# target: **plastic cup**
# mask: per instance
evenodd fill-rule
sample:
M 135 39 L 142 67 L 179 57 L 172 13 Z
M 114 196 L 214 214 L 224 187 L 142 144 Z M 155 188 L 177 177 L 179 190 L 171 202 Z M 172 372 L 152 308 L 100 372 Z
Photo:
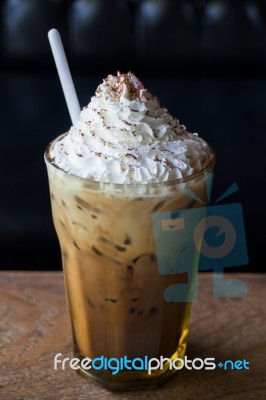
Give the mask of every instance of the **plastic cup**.
M 159 386 L 176 371 L 167 359 L 155 370 L 157 360 L 153 361 L 154 370 L 147 371 L 147 360 L 166 358 L 171 360 L 184 357 L 187 344 L 189 318 L 191 306 L 191 297 L 183 302 L 165 302 L 164 290 L 174 282 L 187 283 L 186 274 L 172 274 L 162 275 L 158 269 L 156 245 L 154 235 L 153 217 L 155 213 L 187 209 L 203 206 L 185 194 L 184 189 L 185 185 L 204 201 L 207 197 L 204 172 L 211 172 L 215 163 L 215 157 L 211 148 L 206 144 L 209 152 L 209 160 L 202 170 L 186 178 L 166 183 L 150 184 L 121 184 L 101 183 L 71 175 L 54 165 L 49 155 L 52 142 L 45 152 L 45 160 L 48 171 L 53 219 L 61 248 L 67 298 L 73 333 L 74 356 L 80 360 L 78 372 L 110 389 L 120 390 L 125 389 L 153 388 Z M 190 266 L 191 275 L 189 293 L 193 292 L 197 271 L 197 254 Z M 182 241 L 176 245 L 180 254 L 184 252 L 193 238 L 182 236 Z

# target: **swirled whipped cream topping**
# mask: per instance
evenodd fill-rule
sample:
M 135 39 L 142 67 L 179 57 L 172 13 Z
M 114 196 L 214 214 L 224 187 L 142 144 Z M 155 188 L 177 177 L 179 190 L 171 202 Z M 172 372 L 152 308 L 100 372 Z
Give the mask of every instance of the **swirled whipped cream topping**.
M 54 164 L 69 173 L 82 177 L 102 182 L 121 183 L 154 183 L 168 181 L 185 177 L 203 168 L 209 160 L 209 150 L 205 142 L 195 133 L 189 133 L 184 125 L 180 124 L 178 120 L 170 115 L 167 109 L 160 106 L 158 99 L 150 93 L 133 73 L 122 74 L 118 72 L 116 76 L 109 75 L 97 89 L 88 106 L 84 107 L 76 124 L 70 128 L 69 133 L 55 143 L 50 151 L 50 157 Z

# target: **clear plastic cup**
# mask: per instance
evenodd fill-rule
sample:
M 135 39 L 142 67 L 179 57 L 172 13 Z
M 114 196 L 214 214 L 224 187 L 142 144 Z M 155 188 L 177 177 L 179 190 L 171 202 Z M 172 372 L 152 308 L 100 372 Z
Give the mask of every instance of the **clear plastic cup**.
M 158 358 L 162 357 L 172 359 L 183 358 L 186 351 L 191 300 L 180 302 L 166 302 L 164 298 L 164 289 L 178 280 L 176 275 L 161 275 L 158 270 L 156 249 L 153 224 L 152 220 L 154 213 L 187 209 L 203 206 L 184 194 L 184 184 L 201 199 L 207 200 L 204 172 L 211 172 L 215 163 L 215 154 L 208 145 L 209 159 L 202 170 L 186 178 L 165 183 L 149 184 L 121 184 L 101 183 L 78 177 L 68 173 L 54 165 L 49 155 L 52 142 L 45 152 L 45 160 L 48 171 L 53 219 L 61 248 L 67 298 L 73 333 L 74 357 L 93 360 L 99 368 L 80 368 L 78 372 L 110 389 L 120 390 L 157 387 L 174 373 L 176 369 L 170 369 L 168 360 L 163 364 L 163 368 L 151 372 L 138 369 L 141 360 L 135 362 L 135 368 L 129 369 L 120 363 L 121 370 L 115 374 L 113 367 L 107 368 L 101 360 L 113 358 L 112 365 L 116 365 L 116 361 L 126 356 L 128 360 Z M 189 285 L 193 291 L 197 269 L 196 256 Z M 181 253 L 188 244 L 185 239 L 181 244 L 177 243 Z M 186 276 L 181 274 L 178 278 L 180 283 L 186 283 Z

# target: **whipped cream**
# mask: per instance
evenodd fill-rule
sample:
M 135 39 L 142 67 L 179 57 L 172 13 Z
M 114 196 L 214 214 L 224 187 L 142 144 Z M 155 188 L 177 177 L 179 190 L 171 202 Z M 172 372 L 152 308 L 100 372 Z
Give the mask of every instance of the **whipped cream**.
M 76 124 L 70 128 L 70 132 L 55 142 L 50 151 L 50 157 L 54 164 L 69 173 L 82 177 L 102 182 L 121 183 L 154 183 L 168 181 L 185 177 L 203 168 L 209 159 L 209 149 L 205 142 L 195 133 L 189 133 L 184 125 L 180 124 L 178 120 L 170 115 L 167 109 L 160 106 L 158 99 L 150 93 L 133 73 L 122 74 L 118 72 L 117 76 L 109 75 L 97 89 L 88 106 L 84 107 Z

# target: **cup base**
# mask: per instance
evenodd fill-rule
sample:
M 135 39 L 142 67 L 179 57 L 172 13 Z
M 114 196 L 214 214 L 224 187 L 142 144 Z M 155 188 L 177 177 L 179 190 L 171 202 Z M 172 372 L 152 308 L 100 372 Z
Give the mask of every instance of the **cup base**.
M 182 334 L 176 351 L 169 359 L 171 360 L 163 363 L 163 367 L 153 371 L 149 374 L 147 370 L 141 370 L 143 371 L 136 370 L 132 371 L 128 370 L 122 370 L 114 375 L 111 370 L 95 370 L 94 373 L 89 372 L 90 370 L 81 367 L 76 371 L 84 377 L 94 382 L 111 391 L 121 391 L 146 390 L 155 389 L 161 386 L 173 376 L 178 370 L 178 363 L 174 367 L 172 362 L 176 359 L 184 359 L 187 345 L 188 329 L 185 329 Z M 82 362 L 86 357 L 78 351 L 74 351 L 74 356 Z M 158 359 L 160 359 L 159 355 Z

